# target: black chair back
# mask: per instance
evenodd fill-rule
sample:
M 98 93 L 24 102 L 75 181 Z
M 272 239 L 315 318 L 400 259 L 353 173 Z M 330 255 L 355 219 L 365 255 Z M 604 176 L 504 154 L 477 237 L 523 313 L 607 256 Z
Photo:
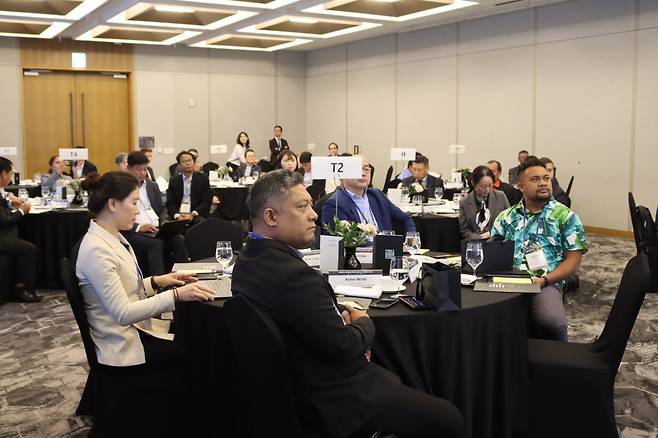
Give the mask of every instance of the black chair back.
M 593 344 L 594 351 L 602 353 L 605 357 L 606 364 L 611 371 L 612 382 L 618 369 L 631 332 L 646 293 L 651 291 L 649 259 L 647 254 L 641 253 L 632 258 L 626 265 L 616 296 L 601 335 Z
M 389 185 L 392 177 L 393 171 L 393 167 L 391 164 L 388 169 L 385 178 L 383 189 L 383 193 L 386 194 L 389 188 Z
M 321 228 L 323 224 L 322 221 L 322 211 L 323 207 L 326 202 L 334 193 L 335 192 L 331 192 L 326 194 L 315 202 L 313 206 L 313 208 L 318 217 L 316 220 L 316 226 Z
M 371 168 L 370 177 L 370 182 L 368 186 L 370 188 L 374 187 L 373 186 L 374 177 L 375 173 L 375 167 L 371 164 L 369 164 L 370 170 Z
M 573 184 L 574 180 L 574 176 L 571 176 L 571 177 L 568 184 L 567 188 L 565 192 L 567 196 L 567 197 L 571 195 L 570 194 Z
M 210 171 L 216 171 L 219 169 L 219 165 L 217 163 L 210 161 L 209 161 L 202 166 L 202 172 L 206 174 L 209 174 Z
M 233 251 L 238 252 L 242 247 L 244 238 L 242 229 L 238 226 L 226 221 L 211 217 L 206 219 L 191 227 L 186 233 L 184 239 L 191 261 L 214 257 L 216 249 L 216 243 L 219 241 L 231 241 Z
M 170 178 L 176 176 L 178 169 L 178 163 L 174 163 L 169 166 L 169 172 Z
M 249 416 L 242 422 L 249 430 L 242 436 L 263 437 L 267 436 L 280 437 L 302 437 L 304 434 L 298 417 L 290 379 L 284 342 L 278 328 L 269 316 L 243 295 L 236 295 L 224 304 L 224 313 L 230 339 L 240 372 L 241 393 L 243 397 L 244 415 Z

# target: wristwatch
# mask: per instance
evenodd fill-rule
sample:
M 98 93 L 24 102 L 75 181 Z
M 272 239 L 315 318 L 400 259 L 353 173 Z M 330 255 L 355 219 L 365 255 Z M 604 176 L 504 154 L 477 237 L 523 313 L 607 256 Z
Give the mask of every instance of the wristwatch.
M 551 284 L 550 283 L 548 276 L 548 273 L 544 273 L 541 277 L 544 281 L 544 287 L 545 287 Z

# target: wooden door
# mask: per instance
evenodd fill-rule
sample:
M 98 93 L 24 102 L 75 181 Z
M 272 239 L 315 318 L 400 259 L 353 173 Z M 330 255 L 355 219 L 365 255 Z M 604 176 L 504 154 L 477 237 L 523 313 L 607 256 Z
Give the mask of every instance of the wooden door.
M 23 119 L 24 133 L 25 177 L 30 178 L 36 173 L 45 173 L 48 169 L 48 161 L 49 157 L 58 153 L 58 149 L 72 147 L 75 142 L 74 126 L 75 122 L 75 75 L 70 72 L 42 72 L 37 75 L 28 75 L 23 77 L 24 108 Z
M 98 168 L 101 173 L 116 169 L 114 158 L 119 152 L 131 152 L 130 129 L 130 113 L 128 76 L 122 74 L 76 73 L 76 116 L 76 134 L 79 144 L 89 148 L 89 158 Z

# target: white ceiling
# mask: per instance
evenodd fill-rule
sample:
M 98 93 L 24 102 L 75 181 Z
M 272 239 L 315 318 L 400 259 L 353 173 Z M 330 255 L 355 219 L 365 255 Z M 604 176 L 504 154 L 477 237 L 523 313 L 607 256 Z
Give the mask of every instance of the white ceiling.
M 309 0 L 254 0 L 0 0 L 0 35 L 19 37 L 60 38 L 142 44 L 181 45 L 263 51 L 288 50 L 310 50 L 396 32 L 401 32 L 530 8 L 568 0 Z M 344 12 L 358 4 L 359 11 L 368 10 L 392 11 L 412 7 L 431 9 L 400 17 Z M 32 5 L 28 12 L 24 5 Z

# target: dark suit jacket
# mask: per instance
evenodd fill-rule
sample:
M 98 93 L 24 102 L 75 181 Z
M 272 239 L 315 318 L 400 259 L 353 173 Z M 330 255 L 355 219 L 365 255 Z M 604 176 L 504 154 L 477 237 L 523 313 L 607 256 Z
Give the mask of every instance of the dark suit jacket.
M 252 176 L 252 172 L 256 171 L 261 173 L 261 169 L 259 165 L 257 164 L 253 166 L 252 167 L 250 173 L 247 175 L 245 174 L 247 166 L 246 164 L 242 163 L 239 167 L 237 174 L 237 178 L 248 176 Z
M 192 178 L 191 191 L 190 195 L 191 199 L 191 211 L 197 211 L 201 217 L 208 217 L 210 213 L 210 209 L 212 198 L 212 192 L 209 183 L 208 175 L 198 172 L 194 172 Z M 167 191 L 167 199 L 166 206 L 169 217 L 173 218 L 175 214 L 179 212 L 183 196 L 183 174 L 172 177 L 169 181 L 169 185 Z
M 288 143 L 286 139 L 281 138 L 281 147 L 279 147 L 275 138 L 269 139 L 269 147 L 271 152 L 270 161 L 273 168 L 277 167 L 276 166 L 276 161 L 278 156 L 282 150 L 289 149 Z
M 97 168 L 93 163 L 88 160 L 85 160 L 82 170 L 82 177 L 84 177 L 93 172 L 98 172 Z M 75 164 L 75 161 L 69 161 L 70 172 L 64 172 L 64 174 L 73 177 L 73 168 Z
M 427 195 L 430 197 L 434 197 L 434 190 L 437 186 L 443 188 L 444 184 L 441 178 L 438 178 L 432 175 L 428 174 L 427 177 L 427 185 L 426 183 Z M 414 176 L 406 178 L 402 180 L 403 185 L 407 187 L 416 181 Z
M 559 184 L 558 180 L 554 177 L 552 180 L 552 190 L 554 199 L 568 207 L 572 206 L 570 198 L 562 188 Z
M 6 241 L 18 239 L 18 223 L 24 215 L 18 211 L 12 212 L 6 200 L 0 198 L 0 242 L 6 242 Z
M 144 183 L 146 187 L 147 194 L 151 207 L 159 218 L 159 222 L 161 225 L 166 218 L 167 212 L 163 203 L 161 193 L 157 183 L 153 182 L 154 181 L 145 180 Z M 137 227 L 137 224 L 133 224 L 133 231 L 136 231 Z M 193 182 L 194 184 L 194 177 Z
M 147 169 L 148 174 L 151 181 L 155 181 L 156 178 L 153 170 L 152 167 L 148 166 Z
M 393 230 L 393 221 L 404 222 L 405 232 L 416 231 L 414 223 L 410 216 L 403 212 L 396 206 L 378 189 L 369 188 L 366 192 L 370 206 L 378 225 L 378 230 Z M 347 193 L 345 189 L 337 189 L 334 193 L 325 203 L 322 209 L 322 223 L 331 225 L 334 223 L 333 218 L 336 213 L 336 202 L 338 202 L 338 218 L 341 220 L 347 220 L 357 222 L 361 221 L 359 213 L 356 205 Z
M 518 175 L 519 170 L 519 166 L 515 166 L 515 167 L 509 169 L 508 172 L 508 180 L 509 184 L 514 185 L 516 182 Z
M 314 202 L 323 197 L 326 194 L 325 189 L 326 180 L 321 179 L 319 180 L 313 180 L 311 186 L 307 187 L 307 191 L 311 196 Z M 305 175 L 305 168 L 301 167 L 296 170 L 303 176 Z
M 505 193 L 510 205 L 514 205 L 518 203 L 522 199 L 523 195 L 520 190 L 517 189 L 512 185 L 501 180 L 500 183 L 499 190 Z
M 366 423 L 382 410 L 399 387 L 400 382 L 397 376 L 364 358 L 364 353 L 372 344 L 376 328 L 369 318 L 361 318 L 346 326 L 336 310 L 336 302 L 332 288 L 320 274 L 306 264 L 295 251 L 280 241 L 269 239 L 248 239 L 235 264 L 232 277 L 232 290 L 234 294 L 243 294 L 259 304 L 278 326 L 286 346 L 293 388 L 303 421 L 317 429 L 327 432 L 329 436 L 348 436 Z

